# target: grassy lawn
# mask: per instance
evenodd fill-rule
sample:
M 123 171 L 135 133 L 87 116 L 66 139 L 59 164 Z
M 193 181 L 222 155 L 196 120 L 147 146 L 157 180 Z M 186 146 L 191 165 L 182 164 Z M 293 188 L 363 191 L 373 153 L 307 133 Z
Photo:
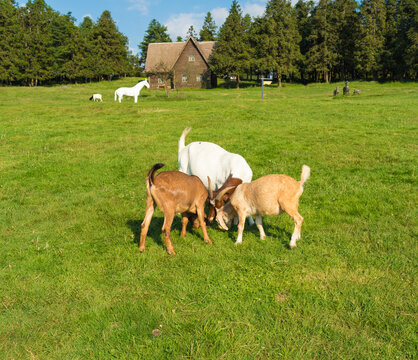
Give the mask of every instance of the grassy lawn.
M 413 84 L 350 83 L 362 91 L 361 96 L 331 96 L 335 85 L 288 85 L 281 89 L 266 87 L 261 101 L 261 88 L 173 91 L 168 99 L 163 92 L 144 90 L 136 105 L 131 98 L 119 104 L 112 99 L 115 88 L 135 84 L 134 78 L 107 83 L 35 88 L 0 88 L 0 359 L 414 359 L 417 351 L 417 143 L 418 85 Z M 176 256 L 167 255 L 161 230 L 164 215 L 157 209 L 148 234 L 145 254 L 138 251 L 139 234 L 146 201 L 145 175 L 157 161 L 167 164 L 162 170 L 177 170 L 177 143 L 184 127 L 193 126 L 185 142 L 210 141 L 245 157 L 256 178 L 271 173 L 285 173 L 299 180 L 302 164 L 311 166 L 311 177 L 300 200 L 299 210 L 304 219 L 302 238 L 294 251 L 287 248 L 294 225 L 288 216 L 264 218 L 267 240 L 260 240 L 257 229 L 246 225 L 242 246 L 235 246 L 236 226 L 226 233 L 213 225 L 207 229 L 214 245 L 205 244 L 200 230 L 190 230 L 185 239 L 179 237 L 181 222 L 177 215 L 171 232 Z M 103 93 L 104 103 L 87 101 L 93 92 Z M 161 336 L 152 335 L 157 328 Z

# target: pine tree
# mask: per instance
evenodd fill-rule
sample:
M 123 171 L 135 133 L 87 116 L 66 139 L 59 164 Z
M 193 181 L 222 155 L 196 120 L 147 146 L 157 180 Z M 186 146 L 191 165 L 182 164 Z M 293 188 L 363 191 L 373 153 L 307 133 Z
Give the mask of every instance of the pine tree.
M 331 79 L 331 71 L 338 61 L 337 42 L 338 44 L 338 35 L 335 29 L 335 24 L 336 20 L 332 15 L 332 8 L 330 5 L 329 0 L 320 0 L 318 4 L 314 9 L 311 21 L 312 21 L 311 32 L 308 38 L 309 44 L 309 49 L 306 56 L 308 70 L 315 73 L 315 78 L 318 82 L 322 74 L 324 82 L 328 83 Z
M 414 0 L 400 0 L 399 5 L 399 14 L 398 31 L 396 51 L 400 59 L 399 63 L 402 67 L 398 70 L 400 78 L 416 79 L 418 68 L 418 3 Z
M 308 38 L 311 31 L 312 24 L 311 20 L 312 16 L 311 16 L 314 8 L 314 4 L 313 0 L 303 1 L 305 0 L 300 0 L 296 3 L 295 7 L 298 31 L 300 36 L 300 40 L 299 44 L 301 56 L 297 62 L 298 70 L 301 77 L 301 81 L 304 82 L 306 81 L 307 72 L 306 70 L 307 66 L 306 55 L 309 49 L 309 45 Z
M 76 46 L 78 29 L 76 27 L 74 23 L 75 20 L 69 12 L 67 15 L 61 15 L 57 13 L 54 13 L 50 23 L 51 44 L 54 58 L 52 69 L 54 78 L 56 78 L 61 82 L 63 78 L 72 79 L 74 76 L 73 71 L 69 71 L 70 67 L 69 63 L 72 62 L 76 52 Z
M 258 60 L 258 64 L 261 71 L 275 71 L 278 81 L 278 87 L 282 87 L 282 79 L 283 75 L 288 76 L 297 69 L 296 62 L 300 57 L 300 50 L 299 46 L 300 36 L 297 29 L 297 25 L 296 16 L 290 2 L 283 0 L 270 0 L 267 4 L 265 14 L 261 21 L 258 30 L 259 38 L 256 45 L 256 56 Z
M 356 49 L 354 54 L 356 61 L 356 67 L 359 72 L 361 72 L 366 79 L 368 78 L 368 74 L 372 74 L 373 78 L 377 79 L 382 68 L 381 62 L 384 49 L 384 40 L 386 11 L 383 0 L 364 0 L 360 6 L 361 26 L 360 36 L 356 42 Z
M 194 29 L 193 25 L 191 25 L 188 30 L 186 34 L 186 38 L 185 36 L 184 40 L 187 41 L 189 37 L 194 37 L 192 38 L 197 39 L 197 35 Z
M 200 38 L 200 41 L 214 41 L 216 38 L 216 30 L 217 28 L 215 23 L 210 12 L 208 12 L 205 18 L 203 23 L 202 28 L 199 34 Z
M 335 77 L 338 72 L 341 80 L 348 79 L 350 74 L 354 77 L 355 61 L 353 54 L 355 50 L 355 44 L 360 34 L 360 24 L 358 10 L 358 3 L 354 0 L 335 0 L 331 5 L 331 17 L 333 25 L 333 32 L 337 34 L 336 51 L 337 55 L 335 64 L 333 68 Z
M 97 68 L 100 77 L 106 77 L 110 79 L 115 75 L 120 75 L 126 73 L 128 66 L 128 60 L 127 37 L 118 31 L 109 11 L 105 10 L 102 14 L 97 23 L 93 31 L 96 50 L 98 55 L 97 62 Z
M 30 86 L 37 86 L 40 82 L 49 80 L 53 78 L 53 63 L 54 61 L 52 43 L 52 38 L 49 25 L 54 12 L 51 8 L 47 6 L 44 0 L 29 0 L 24 8 L 23 19 L 24 35 L 23 39 L 24 45 L 24 57 L 26 61 L 24 65 L 24 76 Z
M 149 43 L 167 42 L 171 42 L 171 39 L 167 32 L 167 27 L 160 24 L 157 20 L 153 19 L 150 23 L 147 30 L 143 40 L 139 46 L 141 54 L 140 60 L 140 64 L 143 65 L 145 64 L 147 53 Z
M 21 74 L 19 64 L 23 58 L 22 49 L 23 51 L 22 43 L 23 33 L 22 28 L 19 23 L 19 11 L 16 7 L 16 4 L 14 0 L 4 0 L 0 2 L 0 83 L 9 83 L 21 79 Z
M 237 1 L 234 0 L 231 7 L 229 14 L 220 30 L 218 38 L 218 45 L 211 58 L 211 67 L 215 74 L 226 76 L 234 75 L 237 78 L 236 87 L 239 88 L 240 76 L 245 70 L 249 68 L 249 62 L 250 58 L 249 53 L 249 44 L 247 40 L 247 37 L 243 36 L 245 30 L 244 27 L 241 9 Z
M 96 66 L 97 56 L 94 40 L 94 31 L 95 25 L 90 17 L 84 17 L 83 21 L 79 27 L 79 32 L 80 38 L 78 52 L 75 57 L 79 60 L 78 69 L 78 78 L 82 78 L 86 81 L 90 81 L 94 78 L 99 76 Z
M 399 21 L 399 0 L 385 0 L 386 15 L 385 24 L 386 24 L 384 36 L 384 42 L 381 62 L 382 68 L 382 75 L 383 79 L 389 78 L 393 79 L 398 72 L 399 67 L 404 65 L 402 60 L 400 54 L 397 53 L 397 49 Z

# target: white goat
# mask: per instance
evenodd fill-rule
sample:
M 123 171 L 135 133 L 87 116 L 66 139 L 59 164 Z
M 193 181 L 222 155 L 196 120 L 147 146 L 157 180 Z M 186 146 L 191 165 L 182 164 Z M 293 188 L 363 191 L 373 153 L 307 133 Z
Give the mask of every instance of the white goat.
M 98 101 L 102 102 L 102 95 L 100 94 L 93 94 L 90 98 L 89 100 Z
M 221 147 L 213 143 L 207 142 L 193 142 L 185 147 L 185 138 L 192 128 L 186 128 L 183 132 L 179 140 L 178 158 L 179 166 L 179 171 L 191 175 L 198 176 L 208 190 L 209 189 L 208 178 L 209 176 L 215 189 L 221 188 L 231 174 L 233 178 L 241 179 L 243 183 L 251 182 L 252 176 L 252 171 L 245 159 L 240 155 L 228 152 Z M 213 221 L 214 212 L 210 211 L 209 216 L 209 221 Z M 250 225 L 254 224 L 253 220 L 250 216 L 249 221 Z M 210 200 L 212 207 L 215 205 L 214 200 Z
M 298 213 L 299 199 L 303 192 L 303 186 L 310 175 L 310 168 L 303 164 L 300 182 L 286 175 L 266 175 L 250 183 L 242 184 L 237 186 L 230 197 L 230 201 L 225 203 L 217 212 L 216 220 L 221 227 L 227 230 L 230 225 L 233 218 L 238 215 L 239 220 L 236 244 L 242 243 L 242 236 L 246 217 L 250 215 L 255 215 L 256 224 L 259 230 L 261 239 L 265 239 L 265 233 L 262 224 L 262 216 L 267 215 L 278 215 L 284 211 L 293 219 L 295 226 L 289 246 L 292 248 L 296 247 L 296 241 L 300 239 L 301 227 L 304 218 Z M 218 194 L 219 199 L 223 197 L 225 193 L 231 193 L 231 187 L 225 189 Z

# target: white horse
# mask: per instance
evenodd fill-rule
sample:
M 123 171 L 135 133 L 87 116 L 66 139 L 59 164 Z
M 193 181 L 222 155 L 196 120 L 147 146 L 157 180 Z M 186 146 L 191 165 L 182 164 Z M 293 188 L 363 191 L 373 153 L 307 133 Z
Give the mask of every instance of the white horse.
M 134 86 L 129 88 L 130 87 L 124 87 L 118 88 L 115 92 L 115 100 L 116 102 L 118 96 L 119 98 L 119 102 L 120 104 L 123 97 L 124 96 L 129 96 L 134 97 L 136 104 L 140 92 L 145 85 L 147 88 L 151 88 L 147 80 L 143 80 Z

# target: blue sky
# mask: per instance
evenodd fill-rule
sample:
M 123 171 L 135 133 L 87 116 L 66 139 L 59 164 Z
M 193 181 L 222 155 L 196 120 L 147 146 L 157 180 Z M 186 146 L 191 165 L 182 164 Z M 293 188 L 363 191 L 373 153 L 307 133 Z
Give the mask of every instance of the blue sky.
M 210 11 L 218 27 L 222 24 L 227 16 L 233 0 L 213 0 L 207 1 L 175 0 L 45 0 L 47 4 L 55 10 L 63 14 L 71 12 L 79 25 L 85 16 L 89 16 L 96 22 L 104 10 L 109 10 L 119 30 L 128 37 L 130 48 L 135 55 L 138 51 L 138 45 L 142 41 L 149 24 L 153 18 L 168 27 L 168 33 L 174 42 L 178 36 L 184 37 L 190 25 L 193 25 L 198 34 L 207 12 Z M 243 0 L 238 1 L 244 14 L 248 13 L 252 16 L 260 16 L 264 11 L 267 0 Z M 26 0 L 17 0 L 18 4 L 25 5 Z

